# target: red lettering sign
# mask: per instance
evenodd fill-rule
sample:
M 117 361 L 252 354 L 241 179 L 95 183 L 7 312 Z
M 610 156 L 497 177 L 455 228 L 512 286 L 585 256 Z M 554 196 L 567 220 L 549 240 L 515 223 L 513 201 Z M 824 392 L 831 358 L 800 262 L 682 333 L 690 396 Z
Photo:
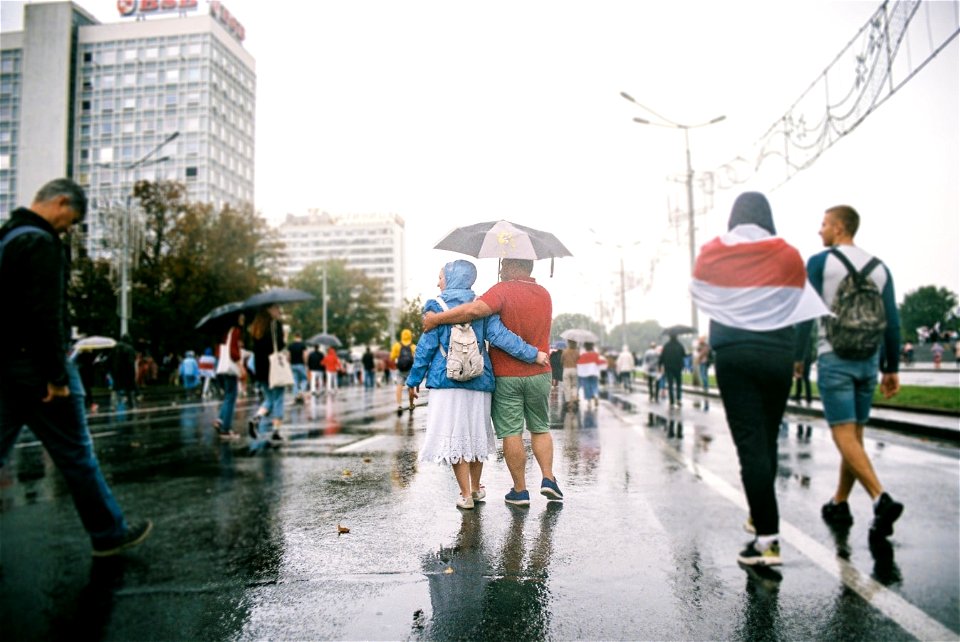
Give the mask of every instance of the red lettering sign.
M 118 11 L 122 17 L 136 16 L 146 14 L 189 10 L 198 8 L 198 0 L 117 0 L 117 5 Z

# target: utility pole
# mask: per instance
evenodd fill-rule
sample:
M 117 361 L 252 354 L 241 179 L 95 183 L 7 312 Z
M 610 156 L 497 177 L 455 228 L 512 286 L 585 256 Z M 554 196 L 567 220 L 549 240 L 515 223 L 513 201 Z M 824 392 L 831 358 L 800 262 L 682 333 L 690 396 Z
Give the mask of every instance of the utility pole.
M 695 219 L 695 214 L 693 198 L 693 186 L 694 172 L 692 167 L 689 134 L 690 129 L 708 126 L 725 120 L 724 114 L 705 122 L 693 125 L 680 124 L 664 117 L 647 107 L 639 103 L 627 93 L 621 92 L 623 98 L 635 104 L 656 117 L 660 121 L 652 121 L 644 118 L 634 117 L 633 121 L 641 124 L 680 129 L 684 130 L 686 163 L 686 183 L 688 214 L 688 234 L 690 269 L 690 274 L 692 278 L 696 258 Z M 695 303 L 691 299 L 691 323 L 694 328 L 698 328 L 698 311 Z

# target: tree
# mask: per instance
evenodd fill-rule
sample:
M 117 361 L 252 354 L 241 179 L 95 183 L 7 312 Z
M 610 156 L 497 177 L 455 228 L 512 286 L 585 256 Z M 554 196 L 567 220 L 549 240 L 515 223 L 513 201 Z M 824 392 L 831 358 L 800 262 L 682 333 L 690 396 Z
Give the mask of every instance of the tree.
M 958 322 L 957 316 L 954 312 L 958 302 L 957 294 L 945 288 L 931 285 L 921 287 L 906 294 L 900 307 L 901 327 L 901 332 L 907 340 L 917 341 L 917 329 L 921 327 L 933 328 L 939 322 L 941 330 L 956 330 Z
M 423 302 L 419 296 L 414 300 L 404 299 L 404 306 L 400 312 L 399 323 L 394 336 L 389 338 L 392 346 L 392 343 L 400 340 L 400 335 L 403 329 L 410 329 L 416 342 L 417 338 L 422 334 L 423 330 L 422 315 L 423 317 Z
M 559 315 L 553 319 L 552 326 L 551 335 L 554 340 L 559 339 L 561 334 L 566 330 L 575 328 L 588 330 L 597 335 L 598 340 L 602 342 L 606 334 L 604 326 L 600 323 L 583 314 L 570 314 L 567 313 Z
M 383 289 L 380 280 L 367 276 L 364 272 L 347 268 L 345 261 L 337 258 L 327 261 L 314 262 L 304 267 L 290 282 L 290 286 L 315 294 L 314 300 L 296 304 L 292 311 L 291 317 L 293 328 L 307 338 L 323 330 L 323 271 L 327 269 L 327 332 L 336 336 L 346 346 L 378 343 L 384 334 L 388 319 L 387 310 L 380 304 Z
M 626 325 L 626 332 L 627 344 L 631 352 L 636 352 L 643 353 L 648 347 L 651 342 L 661 342 L 663 329 L 658 322 L 652 320 L 648 320 L 643 322 L 628 322 Z M 608 334 L 612 341 L 621 341 L 622 336 L 622 325 L 617 325 Z M 622 345 L 622 343 L 615 343 L 615 346 L 618 350 Z
M 119 325 L 117 310 L 117 298 L 110 262 L 104 259 L 92 260 L 85 254 L 74 261 L 71 277 L 67 287 L 67 299 L 69 303 L 71 321 L 81 335 L 90 336 L 94 335 L 117 336 Z

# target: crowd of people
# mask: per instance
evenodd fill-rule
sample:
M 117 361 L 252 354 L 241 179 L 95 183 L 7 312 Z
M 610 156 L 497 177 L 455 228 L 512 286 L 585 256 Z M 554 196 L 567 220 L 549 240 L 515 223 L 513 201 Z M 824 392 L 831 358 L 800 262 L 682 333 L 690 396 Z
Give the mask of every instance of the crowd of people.
M 705 244 L 697 258 L 690 290 L 694 301 L 710 319 L 709 335 L 695 338 L 689 352 L 673 329 L 662 346 L 653 341 L 640 357 L 626 347 L 601 355 L 595 342 L 568 341 L 551 352 L 552 301 L 549 292 L 532 277 L 533 260 L 502 258 L 499 281 L 479 296 L 473 291 L 477 268 L 466 259 L 447 263 L 439 270 L 438 295 L 423 306 L 423 333 L 415 342 L 412 330 L 404 328 L 388 354 L 376 354 L 368 345 L 358 360 L 331 347 L 309 346 L 296 331 L 289 342 L 278 303 L 227 316 L 216 346 L 164 357 L 160 366 L 125 335 L 110 354 L 110 378 L 119 402 L 134 405 L 140 387 L 165 376 L 192 399 L 222 397 L 214 428 L 223 439 L 240 439 L 234 425 L 237 398 L 252 384 L 260 401 L 246 428 L 252 455 L 283 441 L 284 398 L 288 389 L 300 404 L 311 395 L 337 395 L 341 385 L 395 386 L 397 411 L 413 410 L 422 384 L 431 390 L 420 460 L 450 466 L 459 488 L 456 508 L 469 511 L 488 496 L 482 482 L 483 464 L 501 448 L 512 482 L 504 502 L 528 507 L 526 434 L 540 473 L 539 493 L 551 502 L 565 499 L 554 472 L 548 407 L 551 390 L 562 392 L 566 410 L 598 406 L 601 381 L 631 391 L 638 371 L 646 378 L 649 402 L 682 407 L 684 369 L 707 393 L 712 368 L 736 451 L 750 514 L 745 527 L 755 538 L 737 557 L 743 565 L 781 565 L 776 491 L 777 437 L 790 393 L 810 403 L 810 370 L 815 361 L 825 417 L 842 460 L 836 491 L 822 507 L 822 518 L 834 528 L 848 528 L 853 520 L 847 501 L 859 481 L 875 506 L 871 537 L 888 538 L 905 507 L 885 490 L 864 448 L 863 434 L 879 372 L 881 393 L 888 398 L 899 391 L 900 328 L 891 272 L 883 263 L 853 243 L 861 217 L 845 204 L 825 210 L 819 231 L 825 249 L 804 263 L 798 251 L 778 236 L 766 196 L 750 191 L 736 198 L 725 233 Z M 64 292 L 70 262 L 61 235 L 84 218 L 87 197 L 75 182 L 60 178 L 42 187 L 29 208 L 18 208 L 0 230 L 4 297 L 26 307 L 24 315 L 4 315 L 0 387 L 1 462 L 6 459 L 22 426 L 30 426 L 64 474 L 96 556 L 114 555 L 142 542 L 153 530 L 150 520 L 128 523 L 107 485 L 94 454 L 86 419 L 89 391 L 67 351 L 69 331 Z M 480 366 L 467 374 L 463 367 L 470 349 Z M 852 309 L 862 322 L 854 330 L 843 322 Z M 452 354 L 455 333 L 463 354 Z

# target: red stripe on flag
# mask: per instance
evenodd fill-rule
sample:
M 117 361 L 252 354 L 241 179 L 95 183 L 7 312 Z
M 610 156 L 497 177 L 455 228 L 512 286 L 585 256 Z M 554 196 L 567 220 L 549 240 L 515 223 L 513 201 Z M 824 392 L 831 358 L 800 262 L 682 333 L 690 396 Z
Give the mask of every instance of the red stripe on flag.
M 803 287 L 806 277 L 805 267 L 799 252 L 780 238 L 776 238 L 760 241 L 727 245 L 718 237 L 703 246 L 695 265 L 694 277 L 713 285 L 724 287 L 759 287 L 763 286 L 784 287 Z

